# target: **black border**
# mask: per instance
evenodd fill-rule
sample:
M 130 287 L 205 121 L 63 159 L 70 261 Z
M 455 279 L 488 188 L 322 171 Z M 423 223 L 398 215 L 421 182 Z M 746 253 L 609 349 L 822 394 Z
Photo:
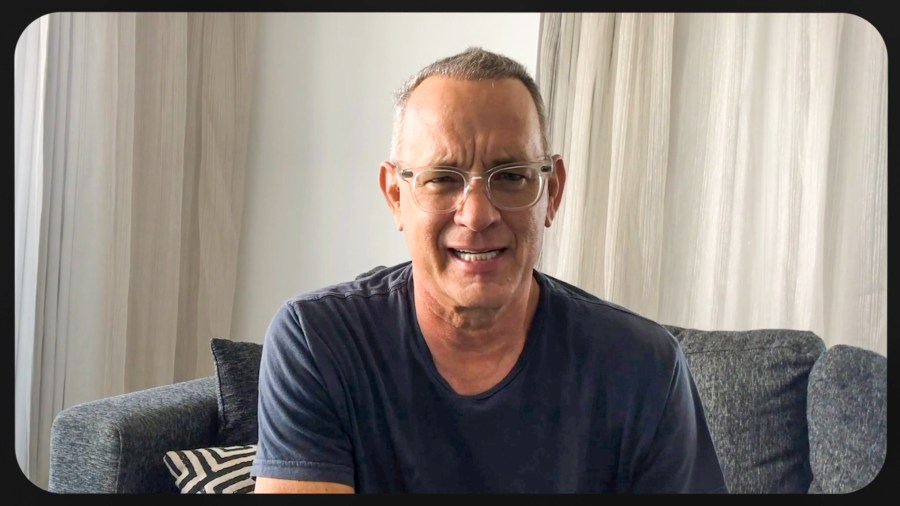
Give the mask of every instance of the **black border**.
M 465 0 L 410 3 L 362 1 L 352 2 L 329 2 L 310 5 L 306 2 L 262 0 L 252 1 L 110 1 L 41 1 L 16 5 L 4 17 L 9 25 L 6 30 L 7 68 L 12 69 L 12 58 L 19 36 L 30 23 L 45 14 L 62 11 L 196 12 L 200 11 L 237 12 L 831 12 L 854 14 L 866 20 L 878 30 L 884 41 L 888 55 L 888 148 L 896 145 L 895 123 L 897 103 L 898 65 L 891 65 L 890 57 L 898 44 L 894 27 L 896 15 L 888 2 L 883 0 L 835 1 L 773 1 L 769 0 L 747 1 L 724 0 L 712 2 L 678 2 L 655 0 L 638 2 L 617 0 L 601 2 L 543 1 L 532 0 L 495 2 Z M 860 500 L 884 498 L 899 488 L 892 482 L 898 478 L 890 419 L 894 421 L 896 411 L 888 399 L 888 443 L 886 460 L 881 473 L 871 484 L 854 493 L 842 495 L 737 495 L 705 497 L 689 496 L 685 501 L 747 501 L 753 503 L 764 500 L 826 504 L 850 504 Z M 561 501 L 672 501 L 672 496 L 554 496 L 534 495 L 522 496 L 499 495 L 487 498 L 539 504 Z M 15 484 L 6 492 L 16 502 L 26 498 L 44 499 L 57 496 L 36 486 L 21 473 L 13 448 L 8 458 Z M 286 498 L 282 496 L 269 496 L 263 500 L 340 501 L 381 500 L 396 501 L 426 501 L 447 496 L 414 496 L 390 495 L 385 497 L 377 496 Z M 13 80 L 7 77 L 6 118 L 14 117 Z M 895 367 L 888 361 L 888 392 L 897 392 Z M 9 317 L 9 327 L 13 327 L 8 340 L 8 357 L 14 357 L 14 319 Z M 124 497 L 90 495 L 88 501 L 121 501 Z M 8 296 L 7 310 L 10 317 L 14 311 L 14 292 Z M 248 500 L 249 496 L 217 496 L 219 500 Z M 14 386 L 14 368 L 9 368 L 7 385 Z M 14 139 L 12 123 L 9 118 L 7 139 Z M 888 191 L 890 191 L 891 159 L 888 155 Z M 14 183 L 5 187 L 9 193 L 14 193 Z M 14 427 L 14 417 L 8 416 L 7 421 Z M 7 201 L 14 207 L 14 194 Z M 8 406 L 15 404 L 11 395 Z M 11 269 L 7 268 L 6 275 L 11 276 Z M 889 218 L 888 241 L 891 235 Z M 888 314 L 891 307 L 888 293 Z M 15 433 L 12 426 L 7 434 Z M 173 495 L 172 500 L 183 500 Z M 8 286 L 15 280 L 12 276 Z

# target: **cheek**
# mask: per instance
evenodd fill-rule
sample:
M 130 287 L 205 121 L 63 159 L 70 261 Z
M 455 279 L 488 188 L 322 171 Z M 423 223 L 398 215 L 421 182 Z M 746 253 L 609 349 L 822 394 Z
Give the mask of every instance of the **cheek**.
M 401 209 L 403 216 L 404 231 L 408 245 L 411 251 L 422 252 L 441 248 L 441 235 L 447 224 L 448 220 L 446 216 L 426 213 L 420 210 L 411 202 L 401 203 Z
M 533 210 L 516 222 L 516 227 L 515 231 L 521 246 L 525 253 L 532 253 L 540 249 L 543 235 L 545 210 L 543 205 L 537 204 Z

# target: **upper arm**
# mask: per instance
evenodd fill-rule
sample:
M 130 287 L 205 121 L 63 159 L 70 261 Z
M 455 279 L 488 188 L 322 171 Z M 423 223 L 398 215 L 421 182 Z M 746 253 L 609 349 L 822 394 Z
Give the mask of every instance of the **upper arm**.
M 673 371 L 661 416 L 655 429 L 651 447 L 645 457 L 633 483 L 633 492 L 679 492 L 684 493 L 725 492 L 724 479 L 706 419 L 702 402 L 683 353 L 679 348 L 676 353 Z
M 260 368 L 257 417 L 258 421 L 257 452 L 251 474 L 258 479 L 278 478 L 284 481 L 298 480 L 293 486 L 305 486 L 304 482 L 342 483 L 349 487 L 354 485 L 354 465 L 350 438 L 336 402 L 333 358 L 313 343 L 310 335 L 304 330 L 299 317 L 289 306 L 284 306 L 273 320 L 265 337 Z M 270 482 L 258 488 L 264 489 L 277 483 Z
M 255 486 L 254 493 L 281 493 L 285 494 L 294 493 L 354 493 L 354 489 L 347 485 L 339 483 L 318 481 L 307 481 L 284 479 L 261 477 L 257 477 Z

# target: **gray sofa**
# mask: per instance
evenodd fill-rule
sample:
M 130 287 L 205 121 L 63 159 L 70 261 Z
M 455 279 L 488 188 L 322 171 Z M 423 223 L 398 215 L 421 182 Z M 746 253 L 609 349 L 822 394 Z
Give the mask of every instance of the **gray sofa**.
M 842 344 L 826 349 L 821 339 L 809 332 L 791 330 L 705 331 L 669 326 L 669 330 L 681 342 L 702 398 L 730 492 L 744 494 L 767 493 L 847 493 L 866 487 L 879 473 L 886 456 L 886 429 L 887 367 L 884 355 Z M 52 426 L 49 490 L 56 493 L 180 493 L 161 456 L 169 450 L 255 442 L 255 377 L 261 344 L 213 340 L 241 348 L 243 355 L 232 362 L 244 368 L 241 377 L 216 356 L 217 375 L 126 394 L 69 407 L 58 414 Z M 223 433 L 223 424 L 233 424 L 240 417 L 250 421 L 239 438 Z M 241 381 L 244 393 L 223 385 L 225 372 L 229 382 Z M 237 415 L 222 413 L 228 409 L 240 411 Z

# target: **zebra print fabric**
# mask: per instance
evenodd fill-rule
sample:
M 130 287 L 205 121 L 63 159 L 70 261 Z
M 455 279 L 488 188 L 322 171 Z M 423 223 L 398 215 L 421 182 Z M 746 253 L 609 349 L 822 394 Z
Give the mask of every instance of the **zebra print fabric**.
M 169 471 L 176 480 L 176 485 L 183 494 L 236 494 L 253 492 L 255 481 L 251 478 L 250 473 L 256 451 L 256 445 L 243 445 L 239 446 L 216 447 L 167 451 L 164 457 L 164 461 Z

